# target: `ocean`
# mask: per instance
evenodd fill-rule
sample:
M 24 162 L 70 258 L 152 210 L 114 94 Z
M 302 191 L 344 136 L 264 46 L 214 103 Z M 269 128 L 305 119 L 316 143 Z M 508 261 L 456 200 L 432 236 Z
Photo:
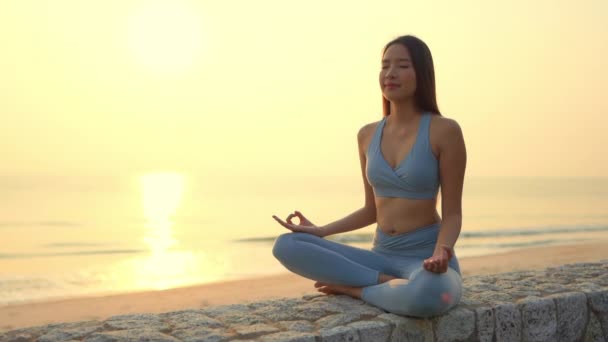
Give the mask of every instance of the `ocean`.
M 81 183 L 74 185 L 43 183 L 13 184 L 5 180 L 0 188 L 0 305 L 64 298 L 165 289 L 236 279 L 241 279 L 289 272 L 272 256 L 272 245 L 277 236 L 290 231 L 273 221 L 272 214 L 284 218 L 293 210 L 301 210 L 314 224 L 325 224 L 341 218 L 360 208 L 363 201 L 362 189 L 327 191 L 312 190 L 270 195 L 252 192 L 205 194 L 172 175 L 141 177 L 140 181 L 120 188 Z M 463 227 L 455 250 L 459 257 L 487 255 L 522 248 L 586 242 L 608 238 L 608 178 L 472 178 L 466 180 L 463 198 Z M 331 240 L 366 249 L 371 248 L 375 224 L 362 229 L 327 237 Z

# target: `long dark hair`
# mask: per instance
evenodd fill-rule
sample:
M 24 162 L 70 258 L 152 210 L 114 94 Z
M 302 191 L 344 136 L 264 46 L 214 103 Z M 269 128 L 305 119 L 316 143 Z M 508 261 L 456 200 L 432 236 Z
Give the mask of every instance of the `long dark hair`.
M 434 69 L 433 59 L 429 48 L 422 40 L 412 35 L 403 35 L 389 42 L 384 48 L 382 52 L 382 57 L 390 46 L 394 44 L 400 44 L 408 49 L 416 75 L 416 89 L 414 95 L 415 104 L 421 110 L 435 114 L 441 115 L 437 105 Z M 383 116 L 390 116 L 390 102 L 382 95 Z

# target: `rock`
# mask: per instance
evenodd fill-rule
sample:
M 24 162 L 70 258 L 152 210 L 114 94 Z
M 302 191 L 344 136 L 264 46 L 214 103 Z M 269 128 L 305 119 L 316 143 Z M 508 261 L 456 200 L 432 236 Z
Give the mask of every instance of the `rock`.
M 571 292 L 554 295 L 548 297 L 554 300 L 557 313 L 557 341 L 576 341 L 580 340 L 584 331 L 588 318 L 587 298 L 584 293 Z
M 354 329 L 358 332 L 360 341 L 362 342 L 366 342 L 387 341 L 391 335 L 391 325 L 383 321 L 375 320 L 373 321 L 360 321 L 348 324 L 348 326 Z
M 179 340 L 169 335 L 164 334 L 154 329 L 127 329 L 125 330 L 120 330 L 105 332 L 101 332 L 95 333 L 83 340 L 85 342 L 119 342 L 136 341 L 159 342 L 179 342 Z
M 469 339 L 475 330 L 475 315 L 473 311 L 462 308 L 454 308 L 444 315 L 434 318 L 436 338 L 438 342 L 449 341 L 463 341 Z
M 169 325 L 163 322 L 159 316 L 154 314 L 131 314 L 127 315 L 123 315 L 113 316 L 104 321 L 104 330 L 138 329 L 153 330 L 164 332 L 169 331 L 170 329 Z
M 433 341 L 433 328 L 431 320 L 427 319 L 418 319 L 410 318 L 389 313 L 385 313 L 377 317 L 390 323 L 393 329 L 390 341 Z
M 591 309 L 596 315 L 602 328 L 604 336 L 608 336 L 608 292 L 596 292 L 587 293 L 588 302 Z
M 587 342 L 607 342 L 603 335 L 602 328 L 599 321 L 596 316 L 592 311 L 589 316 L 590 317 L 584 341 Z
M 481 342 L 489 342 L 493 341 L 494 334 L 495 328 L 495 322 L 494 311 L 489 307 L 483 307 L 481 308 L 477 308 L 475 311 L 477 326 L 477 340 Z
M 320 336 L 322 342 L 345 342 L 343 341 L 352 342 L 360 342 L 359 336 L 357 332 L 354 328 L 350 327 L 342 326 L 338 326 L 340 327 L 336 327 L 328 329 L 320 329 Z
M 496 321 L 495 332 L 497 342 L 501 342 L 521 341 L 521 331 L 522 325 L 520 312 L 515 304 L 509 303 L 507 304 L 500 304 L 494 308 L 494 313 Z
M 544 298 L 539 298 L 522 302 L 518 305 L 521 313 L 523 326 L 522 335 L 522 339 L 524 342 L 529 341 L 546 341 L 548 342 L 556 340 L 557 326 L 557 322 L 555 305 L 552 299 Z

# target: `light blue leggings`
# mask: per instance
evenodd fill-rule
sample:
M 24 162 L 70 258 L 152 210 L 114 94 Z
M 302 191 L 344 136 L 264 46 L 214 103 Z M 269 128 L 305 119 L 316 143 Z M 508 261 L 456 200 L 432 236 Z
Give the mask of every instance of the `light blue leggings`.
M 423 260 L 432 256 L 439 232 L 440 222 L 408 232 L 392 236 L 385 233 L 377 225 L 371 250 L 362 249 L 328 240 L 311 234 L 294 232 L 282 234 L 276 239 L 273 249 L 273 255 L 289 270 L 309 279 L 334 284 L 362 287 L 362 300 L 370 304 L 396 314 L 425 318 L 443 314 L 458 304 L 462 294 L 462 282 L 458 260 L 456 255 L 450 260 L 447 272 L 439 274 L 425 270 L 422 266 Z M 381 273 L 409 280 L 395 279 L 381 284 L 377 283 Z

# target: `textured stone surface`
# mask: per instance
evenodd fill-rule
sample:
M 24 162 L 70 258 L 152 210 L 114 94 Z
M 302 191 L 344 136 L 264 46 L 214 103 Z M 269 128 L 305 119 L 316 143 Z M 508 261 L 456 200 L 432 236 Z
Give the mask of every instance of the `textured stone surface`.
M 434 337 L 433 330 L 432 321 L 427 319 L 415 319 L 401 316 L 389 313 L 378 316 L 381 319 L 390 323 L 393 329 L 390 339 L 392 341 L 432 341 Z
M 476 339 L 481 342 L 489 342 L 493 341 L 493 339 L 495 328 L 495 323 L 494 312 L 492 308 L 486 307 L 482 307 L 475 310 L 477 327 L 477 332 Z
M 94 324 L 96 325 L 68 328 L 56 328 L 51 330 L 45 334 L 39 337 L 38 341 L 42 342 L 57 341 L 79 340 L 86 336 L 98 331 L 101 331 L 102 327 L 98 324 Z
M 357 331 L 352 327 L 343 326 L 334 327 L 329 329 L 321 329 L 320 331 L 321 341 L 326 342 L 341 342 L 345 341 L 354 342 L 359 342 L 359 336 Z
M 121 315 L 108 318 L 104 323 L 104 329 L 107 330 L 139 329 L 144 329 L 157 330 L 162 332 L 170 330 L 168 324 L 164 323 L 159 315 L 151 314 L 132 314 L 130 315 Z
M 387 341 L 389 339 L 391 331 L 391 327 L 389 323 L 382 321 L 377 320 L 373 321 L 359 321 L 349 324 L 348 326 L 356 330 L 359 334 L 359 338 L 361 342 Z
M 281 332 L 264 336 L 262 341 L 271 342 L 316 342 L 316 337 L 314 334 L 298 332 L 285 331 Z
M 464 291 L 460 304 L 446 314 L 428 319 L 422 319 L 397 315 L 345 295 L 327 295 L 316 292 L 307 294 L 299 298 L 284 298 L 244 304 L 237 304 L 153 314 L 137 314 L 113 316 L 103 321 L 88 321 L 54 324 L 0 332 L 0 342 L 107 341 L 292 341 L 296 342 L 341 341 L 532 341 L 586 341 L 607 342 L 608 330 L 608 259 L 595 263 L 578 263 L 540 270 L 468 277 L 464 279 Z
M 496 341 L 501 342 L 520 341 L 522 327 L 521 314 L 516 304 L 510 303 L 508 304 L 503 304 L 499 305 L 494 308 L 495 321 L 496 325 L 495 329 Z
M 557 325 L 557 321 L 555 305 L 551 298 L 531 298 L 524 301 L 520 302 L 519 307 L 521 313 L 523 329 L 522 330 L 522 339 L 524 342 L 529 341 L 546 341 L 548 342 L 556 340 Z
M 552 295 L 548 297 L 553 299 L 555 303 L 557 314 L 557 341 L 578 341 L 582 336 L 585 329 L 585 326 L 588 320 L 587 299 L 584 293 L 567 293 L 559 295 Z
M 473 311 L 463 308 L 456 308 L 451 310 L 446 314 L 435 319 L 435 329 L 437 340 L 439 342 L 459 340 L 460 341 L 466 340 L 473 335 L 475 328 L 475 315 Z
M 590 314 L 590 319 L 588 324 L 586 333 L 584 342 L 607 342 L 604 337 L 600 323 L 595 314 L 592 311 Z
M 107 331 L 93 334 L 82 341 L 89 342 L 103 342 L 126 341 L 174 342 L 179 341 L 177 338 L 162 333 L 154 329 L 124 329 L 126 330 Z
M 602 329 L 605 338 L 608 336 L 608 291 L 599 292 L 595 290 L 587 295 L 591 310 L 595 313 L 598 319 Z

